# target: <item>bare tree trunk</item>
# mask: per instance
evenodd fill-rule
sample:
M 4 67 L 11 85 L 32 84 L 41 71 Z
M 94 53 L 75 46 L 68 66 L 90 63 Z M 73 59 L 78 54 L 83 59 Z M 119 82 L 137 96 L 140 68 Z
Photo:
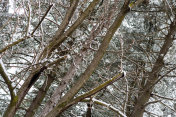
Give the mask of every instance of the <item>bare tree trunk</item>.
M 76 66 L 79 66 L 80 62 L 81 64 L 82 58 L 83 57 L 77 56 L 75 60 L 75 63 L 72 64 L 67 73 L 63 78 L 62 84 L 56 88 L 53 94 L 50 99 L 45 105 L 45 106 L 40 115 L 40 117 L 42 117 L 46 116 L 47 113 L 51 111 L 58 102 L 58 101 L 60 98 L 62 93 L 65 89 L 67 85 L 74 76 L 76 71 Z
M 159 55 L 156 61 L 152 70 L 153 71 L 148 74 L 149 76 L 147 82 L 143 89 L 140 91 L 139 92 L 139 98 L 138 98 L 133 111 L 131 115 L 131 117 L 143 117 L 143 115 L 146 105 L 147 107 L 147 103 L 149 100 L 152 92 L 153 86 L 157 83 L 158 77 L 158 75 L 160 71 L 164 66 L 164 62 L 163 61 L 164 57 L 168 51 L 172 44 L 174 39 L 174 36 L 173 35 L 175 34 L 176 26 L 176 20 L 175 18 L 173 22 L 172 22 L 170 26 L 170 31 L 169 29 L 168 33 L 165 38 L 165 41 L 159 53 Z
M 84 84 L 89 78 L 90 77 L 97 66 L 99 62 L 103 56 L 106 50 L 107 49 L 111 39 L 116 31 L 120 26 L 122 22 L 126 15 L 130 10 L 127 3 L 122 8 L 117 17 L 112 25 L 109 29 L 105 36 L 103 41 L 96 54 L 95 55 L 95 56 L 91 63 L 87 68 L 80 78 L 75 84 L 69 92 L 64 96 L 61 99 L 54 109 L 49 113 L 48 113 L 46 117 L 53 117 L 57 116 L 61 114 L 64 108 L 64 106 L 66 106 L 69 101 L 73 99 L 73 98 L 81 88 Z
M 43 85 L 39 90 L 35 98 L 28 109 L 25 115 L 25 117 L 30 117 L 34 116 L 36 110 L 41 104 L 49 88 L 54 80 L 54 78 L 52 74 L 49 74 L 47 75 L 48 77 L 43 84 Z
M 4 117 L 13 117 L 15 114 L 20 105 L 23 100 L 25 96 L 28 92 L 29 90 L 32 86 L 38 79 L 40 76 L 40 74 L 47 68 L 43 65 L 42 64 L 40 68 L 40 66 L 36 69 L 38 70 L 33 70 L 29 77 L 27 79 L 22 86 L 18 92 L 16 97 L 14 98 L 16 99 L 11 100 L 11 102 L 8 107 L 6 111 L 5 112 Z M 73 13 L 75 10 L 78 4 L 79 0 L 75 0 L 71 5 L 69 11 L 68 9 L 67 13 L 65 17 L 65 20 L 63 21 L 59 30 L 58 30 L 53 38 L 53 41 L 58 36 L 63 33 L 70 20 L 73 15 Z M 37 62 L 41 60 L 39 56 Z M 49 54 L 48 52 L 47 54 Z
M 15 96 L 15 99 L 11 101 L 8 107 L 3 116 L 4 117 L 13 117 L 15 114 L 17 110 L 24 98 L 27 93 L 32 86 L 39 77 L 42 72 L 47 68 L 43 66 L 44 67 L 40 67 L 36 70 L 32 70 L 35 72 L 32 72 L 30 76 L 28 77 L 26 81 L 22 86 L 18 92 L 17 96 Z

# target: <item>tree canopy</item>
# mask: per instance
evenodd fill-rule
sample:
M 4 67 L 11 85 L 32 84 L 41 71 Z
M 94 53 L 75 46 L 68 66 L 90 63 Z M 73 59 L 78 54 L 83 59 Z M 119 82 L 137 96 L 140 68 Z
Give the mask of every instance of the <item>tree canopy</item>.
M 81 116 L 90 117 L 159 117 L 172 117 L 176 116 L 176 69 L 175 42 L 176 24 L 176 0 L 54 0 L 13 0 L 0 0 L 0 32 L 0 92 L 0 116 L 7 117 L 54 117 L 58 116 L 65 117 Z

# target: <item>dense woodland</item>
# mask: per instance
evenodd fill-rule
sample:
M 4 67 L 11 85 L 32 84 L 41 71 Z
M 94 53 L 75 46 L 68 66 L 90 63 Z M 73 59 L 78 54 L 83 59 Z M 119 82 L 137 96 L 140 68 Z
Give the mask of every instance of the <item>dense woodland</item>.
M 176 0 L 0 0 L 0 96 L 0 116 L 5 117 L 86 117 L 176 117 L 176 40 Z

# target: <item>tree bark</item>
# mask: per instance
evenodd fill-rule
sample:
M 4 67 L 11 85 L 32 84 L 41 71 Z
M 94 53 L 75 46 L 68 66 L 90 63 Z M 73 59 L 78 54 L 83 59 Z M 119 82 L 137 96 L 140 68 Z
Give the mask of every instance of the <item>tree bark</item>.
M 64 96 L 61 99 L 54 109 L 49 113 L 48 113 L 46 117 L 52 117 L 59 116 L 61 114 L 62 110 L 69 102 L 69 101 L 73 99 L 73 98 L 92 74 L 95 69 L 99 63 L 99 62 L 102 58 L 106 50 L 107 49 L 111 39 L 116 31 L 120 26 L 122 22 L 126 15 L 130 10 L 127 4 L 126 4 L 120 9 L 122 10 L 118 13 L 117 17 L 114 22 L 109 29 L 107 33 L 104 38 L 104 39 L 95 56 L 91 63 L 87 68 L 80 78 L 75 84 L 69 92 Z
M 49 112 L 54 108 L 55 104 L 57 104 L 59 99 L 60 99 L 62 92 L 63 92 L 70 81 L 74 76 L 76 71 L 76 68 L 75 63 L 78 67 L 79 65 L 82 61 L 82 57 L 78 56 L 77 56 L 75 60 L 76 60 L 74 65 L 74 62 L 69 69 L 67 73 L 63 78 L 63 80 L 60 86 L 57 87 L 59 88 L 56 88 L 53 94 L 50 99 L 45 105 L 45 106 L 42 111 L 40 115 L 38 116 L 41 117 L 45 117 L 48 112 Z
M 13 100 L 11 100 L 10 104 L 9 104 L 7 109 L 4 114 L 3 117 L 13 117 L 15 114 L 20 105 L 24 98 L 27 93 L 32 86 L 39 77 L 40 75 L 46 68 L 43 66 L 44 67 L 40 67 L 35 70 L 32 71 L 35 71 L 31 73 L 29 77 L 28 77 L 23 85 L 22 85 L 17 94 Z
M 48 73 L 48 77 L 43 84 L 43 85 L 39 90 L 35 98 L 28 109 L 24 117 L 30 117 L 34 116 L 36 110 L 41 104 L 49 88 L 54 80 L 54 79 L 53 75 L 49 74 Z
M 174 35 L 175 34 L 176 26 L 176 19 L 173 19 L 175 20 L 171 23 L 170 28 L 167 35 L 166 35 L 164 44 L 163 45 L 159 53 L 159 55 L 153 67 L 152 71 L 148 74 L 149 76 L 146 84 L 143 89 L 139 91 L 139 98 L 138 98 L 136 103 L 134 107 L 134 109 L 131 115 L 131 117 L 143 117 L 143 114 L 145 109 L 145 105 L 149 100 L 150 99 L 153 87 L 156 83 L 156 82 L 158 79 L 158 75 L 160 71 L 164 66 L 164 62 L 163 61 L 164 57 L 167 53 L 173 42 L 174 38 L 173 34 Z

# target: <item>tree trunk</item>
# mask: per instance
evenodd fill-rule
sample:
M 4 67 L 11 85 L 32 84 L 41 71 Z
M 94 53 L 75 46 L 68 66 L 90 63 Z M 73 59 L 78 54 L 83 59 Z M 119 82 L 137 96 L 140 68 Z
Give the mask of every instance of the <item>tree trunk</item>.
M 71 89 L 68 93 L 64 96 L 63 97 L 52 111 L 48 113 L 46 117 L 52 117 L 59 116 L 62 112 L 64 108 L 71 99 L 73 99 L 73 98 L 92 74 L 95 69 L 99 63 L 99 62 L 102 58 L 106 50 L 107 49 L 111 39 L 116 31 L 120 26 L 122 22 L 126 15 L 130 10 L 128 6 L 129 5 L 124 5 L 121 9 L 121 10 L 117 16 L 117 17 L 114 22 L 109 29 L 106 35 L 105 36 L 103 41 L 100 47 L 95 55 L 95 56 L 91 63 L 87 68 L 80 78 Z
M 173 19 L 175 20 L 171 23 L 170 27 L 170 31 L 169 29 L 168 33 L 165 38 L 165 41 L 159 53 L 159 55 L 154 65 L 152 71 L 147 75 L 149 76 L 146 84 L 143 89 L 139 91 L 139 98 L 138 98 L 136 103 L 134 107 L 134 109 L 131 115 L 131 117 L 143 117 L 143 115 L 145 108 L 146 104 L 149 100 L 152 92 L 153 86 L 157 83 L 158 77 L 158 75 L 160 71 L 164 66 L 164 62 L 163 61 L 164 57 L 167 53 L 173 42 L 174 38 L 173 34 L 174 35 L 175 34 L 176 26 L 176 19 Z

